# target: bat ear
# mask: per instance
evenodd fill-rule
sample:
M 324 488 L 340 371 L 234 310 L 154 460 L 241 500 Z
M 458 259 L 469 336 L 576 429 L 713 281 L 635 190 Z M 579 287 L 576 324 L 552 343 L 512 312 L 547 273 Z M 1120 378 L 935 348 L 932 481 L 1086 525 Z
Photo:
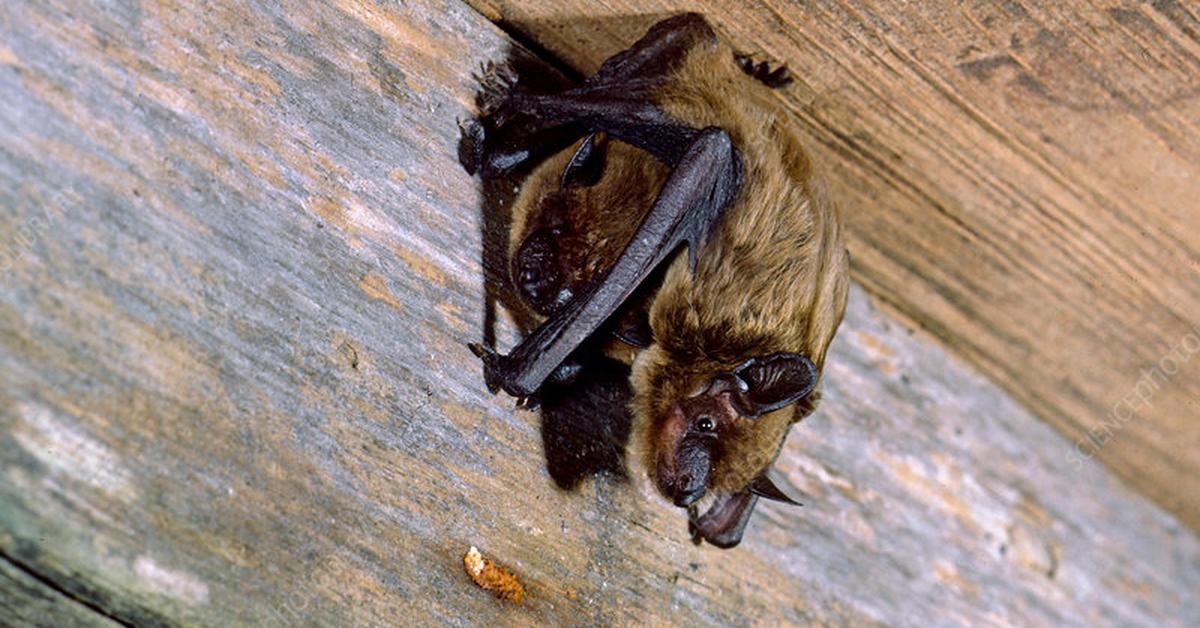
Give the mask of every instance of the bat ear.
M 590 187 L 599 182 L 604 172 L 606 139 L 602 136 L 597 139 L 597 133 L 592 133 L 586 137 L 564 169 L 560 181 L 560 188 L 577 187 Z
M 742 383 L 738 386 L 739 391 L 730 398 L 740 414 L 748 418 L 754 418 L 796 402 L 811 392 L 818 381 L 818 372 L 811 360 L 803 355 L 792 353 L 778 353 L 759 358 L 752 358 L 735 369 L 731 374 Z
M 774 468 L 769 468 L 753 480 L 749 487 L 749 491 L 753 494 L 763 498 L 798 506 L 804 505 L 799 501 L 799 494 L 791 488 L 790 484 L 782 479 Z

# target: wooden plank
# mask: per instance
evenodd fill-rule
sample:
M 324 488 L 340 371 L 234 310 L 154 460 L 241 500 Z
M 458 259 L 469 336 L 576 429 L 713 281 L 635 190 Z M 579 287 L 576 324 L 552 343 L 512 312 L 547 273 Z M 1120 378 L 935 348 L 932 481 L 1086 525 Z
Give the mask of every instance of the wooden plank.
M 6 625 L 55 628 L 96 627 L 116 627 L 121 625 L 103 614 L 77 601 L 70 596 L 31 575 L 12 563 L 0 557 L 0 617 Z
M 877 298 L 953 348 L 1075 443 L 1077 464 L 1096 458 L 1195 528 L 1200 529 L 1200 152 L 1200 11 L 1196 3 L 1077 0 L 1038 3 L 941 0 L 909 4 L 874 0 L 649 1 L 471 0 L 473 5 L 585 73 L 639 36 L 652 21 L 685 8 L 704 12 L 745 49 L 788 63 L 799 80 L 784 96 L 805 125 L 816 156 L 834 174 L 833 189 L 846 208 L 856 278 Z
M 11 2 L 0 20 L 0 232 L 18 245 L 0 280 L 0 554 L 120 621 L 142 625 L 646 624 L 921 623 L 1189 625 L 1200 615 L 1200 539 L 1095 465 L 1074 470 L 1064 455 L 1070 444 L 935 344 L 896 324 L 857 289 L 831 358 L 826 403 L 790 440 L 780 466 L 813 499 L 802 509 L 762 507 L 742 546 L 729 552 L 689 544 L 682 515 L 635 482 L 587 480 L 577 492 L 559 491 L 543 468 L 538 416 L 487 394 L 465 341 L 478 339 L 485 314 L 478 186 L 456 166 L 457 118 L 469 116 L 474 67 L 507 55 L 513 44 L 465 4 L 431 0 L 400 5 L 152 2 L 82 6 L 41 1 Z M 520 608 L 494 599 L 467 580 L 460 559 L 470 544 L 517 572 L 529 594 Z M 512 345 L 514 327 L 501 316 L 499 344 Z

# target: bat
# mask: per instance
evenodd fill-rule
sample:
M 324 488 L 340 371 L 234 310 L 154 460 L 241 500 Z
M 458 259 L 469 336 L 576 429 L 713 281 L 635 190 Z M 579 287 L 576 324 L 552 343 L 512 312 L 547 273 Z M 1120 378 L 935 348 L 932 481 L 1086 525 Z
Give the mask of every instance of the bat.
M 796 119 L 771 90 L 792 81 L 788 71 L 734 52 L 699 14 L 682 14 L 660 21 L 630 48 L 613 56 L 580 85 L 551 94 L 532 93 L 504 78 L 486 83 L 482 115 L 466 125 L 459 156 L 468 171 L 490 177 L 528 170 L 512 208 L 511 281 L 528 316 L 539 323 L 507 356 L 477 344 L 469 345 L 483 363 L 486 385 L 532 407 L 545 383 L 570 381 L 588 352 L 600 351 L 629 365 L 634 447 L 656 489 L 675 506 L 687 509 L 691 540 L 726 548 L 738 545 L 759 497 L 798 504 L 797 492 L 772 469 L 791 425 L 815 410 L 826 352 L 847 307 L 849 261 L 839 216 L 800 141 Z

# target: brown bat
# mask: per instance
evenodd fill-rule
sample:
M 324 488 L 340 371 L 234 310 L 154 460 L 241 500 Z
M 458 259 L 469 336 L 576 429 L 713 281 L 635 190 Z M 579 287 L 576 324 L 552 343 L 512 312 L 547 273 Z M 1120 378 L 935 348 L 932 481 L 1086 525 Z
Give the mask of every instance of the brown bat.
M 511 264 L 515 288 L 539 325 L 508 356 L 472 344 L 483 361 L 487 386 L 533 403 L 546 380 L 566 380 L 578 371 L 581 346 L 597 346 L 630 364 L 635 444 L 657 489 L 677 506 L 687 507 L 692 538 L 728 548 L 738 544 L 759 496 L 795 503 L 785 482 L 772 480 L 771 468 L 790 426 L 814 410 L 826 351 L 844 314 L 848 288 L 848 261 L 839 218 L 801 143 L 794 118 L 770 89 L 790 82 L 786 72 L 735 54 L 698 14 L 683 14 L 660 22 L 629 49 L 610 58 L 582 85 L 556 94 L 532 94 L 516 88 L 494 93 L 480 120 L 466 127 L 464 165 L 489 177 L 535 163 L 515 201 Z

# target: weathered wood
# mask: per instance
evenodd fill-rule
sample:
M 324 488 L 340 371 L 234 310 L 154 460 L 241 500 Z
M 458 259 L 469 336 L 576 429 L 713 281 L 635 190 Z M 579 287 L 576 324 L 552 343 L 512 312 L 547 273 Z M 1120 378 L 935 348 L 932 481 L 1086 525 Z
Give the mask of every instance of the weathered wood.
M 1151 2 L 1079 0 L 1034 3 L 948 0 L 918 2 L 761 0 L 756 2 L 619 0 L 598 5 L 584 0 L 470 0 L 482 12 L 524 34 L 584 73 L 639 36 L 652 21 L 685 8 L 704 12 L 745 49 L 788 63 L 799 82 L 782 93 L 807 128 L 815 154 L 834 174 L 832 186 L 846 208 L 855 276 L 872 294 L 946 343 L 1080 446 L 1074 456 L 1100 458 L 1133 485 L 1200 530 L 1200 200 L 1200 4 L 1173 0 Z
M 103 614 L 81 603 L 54 587 L 24 571 L 18 566 L 0 557 L 0 624 L 16 626 L 58 628 L 71 628 L 87 626 L 104 627 L 115 627 L 120 625 Z
M 639 484 L 596 479 L 572 494 L 558 490 L 544 470 L 537 418 L 487 394 L 466 341 L 477 339 L 485 316 L 478 187 L 456 164 L 457 118 L 469 115 L 477 64 L 505 57 L 512 44 L 465 4 L 435 0 L 385 6 L 351 0 L 334 5 L 260 3 L 217 5 L 9 3 L 0 22 L 0 233 L 19 245 L 0 279 L 0 554 L 125 623 L 259 625 L 796 623 L 1189 625 L 1200 615 L 1200 539 L 1098 467 L 1072 468 L 1064 455 L 1071 445 L 935 344 L 895 324 L 856 289 L 845 326 L 832 352 L 824 407 L 793 434 L 780 464 L 793 482 L 812 497 L 803 509 L 763 506 L 741 547 L 729 552 L 689 544 L 683 517 Z M 462 573 L 462 556 L 471 544 L 518 573 L 529 597 L 520 608 L 494 600 Z M 500 345 L 512 345 L 512 325 L 500 318 Z

